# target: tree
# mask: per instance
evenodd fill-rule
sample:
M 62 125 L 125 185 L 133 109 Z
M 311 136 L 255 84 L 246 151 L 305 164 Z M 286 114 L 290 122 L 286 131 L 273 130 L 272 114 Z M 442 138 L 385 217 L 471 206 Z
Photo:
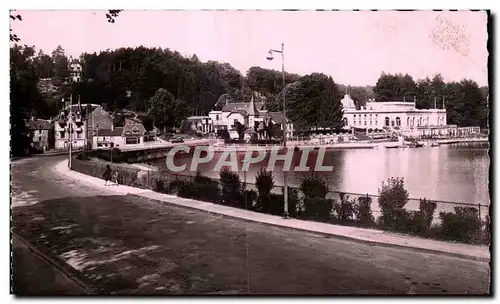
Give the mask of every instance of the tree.
M 413 79 L 410 75 L 406 74 L 407 75 L 398 74 L 394 75 L 382 73 L 373 89 L 375 96 L 376 101 L 402 101 L 407 98 L 410 98 L 416 94 L 417 87 Z
M 147 131 L 149 132 L 154 129 L 154 122 L 152 118 L 150 116 L 146 115 L 140 115 L 138 116 L 144 126 L 146 130 Z
M 239 136 L 239 140 L 243 140 L 244 138 L 244 134 L 246 127 L 238 121 L 235 122 L 235 127 L 237 132 Z
M 54 67 L 53 75 L 60 80 L 66 79 L 69 75 L 69 62 L 67 57 L 66 57 L 64 49 L 59 45 L 52 53 L 52 59 Z
M 276 94 L 280 93 L 283 89 L 283 85 L 282 72 L 273 70 L 265 69 L 258 67 L 254 66 L 250 67 L 246 74 L 246 81 L 248 86 L 252 91 L 256 91 L 260 92 L 264 94 Z M 298 80 L 300 76 L 296 74 L 292 74 L 285 72 L 285 85 L 292 83 Z
M 297 129 L 308 130 L 312 127 L 336 128 L 340 128 L 344 125 L 342 120 L 343 112 L 340 93 L 335 83 L 332 78 L 324 74 L 314 73 L 303 77 L 297 82 L 288 86 L 284 91 L 286 95 L 287 109 L 287 117 L 292 120 Z M 279 96 L 280 100 L 283 97 Z
M 455 124 L 459 126 L 475 126 L 486 127 L 488 122 L 487 117 L 489 111 L 486 103 L 486 99 L 482 93 L 477 83 L 471 80 L 465 79 L 459 82 L 455 82 L 446 84 L 446 104 L 448 124 Z
M 162 129 L 165 128 L 172 128 L 178 126 L 186 116 L 188 110 L 186 102 L 182 100 L 176 99 L 173 94 L 162 88 L 159 88 L 153 98 L 152 96 L 149 102 L 149 107 L 148 116 L 152 117 L 156 125 L 157 126 Z
M 14 45 L 10 50 L 10 111 L 11 115 L 10 119 L 11 127 L 11 156 L 23 156 L 28 153 L 31 143 L 31 135 L 27 128 L 25 121 L 39 103 L 43 102 L 37 87 L 37 79 L 34 67 L 32 64 L 31 59 L 35 53 L 33 48 Z
M 55 68 L 54 63 L 52 59 L 49 55 L 44 54 L 42 50 L 40 50 L 37 56 L 34 60 L 35 69 L 37 77 L 40 78 L 49 78 L 53 77 Z
M 48 132 L 48 148 L 51 149 L 55 148 L 55 124 L 53 123 L 51 123 L 51 126 Z
M 267 126 L 266 132 L 268 137 L 268 139 L 270 139 L 274 137 L 274 125 L 272 121 L 270 120 Z

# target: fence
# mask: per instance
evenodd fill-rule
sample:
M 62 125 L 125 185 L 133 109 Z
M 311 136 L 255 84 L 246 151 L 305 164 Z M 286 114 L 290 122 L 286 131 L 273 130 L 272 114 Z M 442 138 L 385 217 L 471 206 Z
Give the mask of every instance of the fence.
M 196 175 L 177 174 L 169 172 L 146 170 L 124 164 L 109 164 L 113 171 L 118 171 L 118 183 L 121 184 L 168 193 L 175 193 L 174 186 L 184 182 L 195 182 Z M 441 213 L 457 213 L 456 207 L 469 208 L 473 208 L 482 223 L 480 229 L 484 229 L 489 219 L 489 205 L 454 202 L 439 201 L 433 200 L 432 202 L 436 203 L 436 208 L 432 216 L 431 223 L 436 226 L 441 224 Z M 382 214 L 379 204 L 379 195 L 340 192 L 338 191 L 328 191 L 325 199 L 330 199 L 337 203 L 346 201 L 355 202 L 367 201 L 375 220 L 381 216 Z M 85 174 L 100 178 L 102 178 L 106 163 L 89 162 L 75 158 L 72 163 L 72 169 Z M 290 208 L 295 208 L 291 214 L 295 217 L 300 217 L 300 212 L 304 207 L 303 201 L 304 195 L 298 188 L 289 187 Z M 239 206 L 248 209 L 252 209 L 256 203 L 256 198 L 255 196 L 258 192 L 256 184 L 241 182 L 243 187 L 247 192 L 256 191 L 254 196 L 249 195 L 241 196 L 241 200 L 245 199 L 245 202 L 240 202 Z M 271 191 L 280 208 L 278 214 L 283 211 L 283 203 L 282 198 L 283 190 L 283 186 L 274 186 Z M 403 208 L 409 212 L 420 210 L 421 199 L 411 198 Z M 218 202 L 218 194 L 206 196 L 201 192 L 190 198 Z M 204 178 L 205 182 L 209 180 L 212 185 L 220 186 L 220 181 Z M 204 188 L 193 191 L 205 192 L 209 192 L 214 189 Z M 247 198 L 251 199 L 247 206 Z

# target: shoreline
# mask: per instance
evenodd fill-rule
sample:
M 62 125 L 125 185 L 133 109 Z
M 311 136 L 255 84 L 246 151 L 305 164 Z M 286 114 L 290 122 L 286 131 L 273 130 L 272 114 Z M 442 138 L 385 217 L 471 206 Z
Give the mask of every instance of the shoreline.
M 287 142 L 287 148 L 298 149 L 311 149 L 313 150 L 322 148 L 326 148 L 327 150 L 346 149 L 374 149 L 391 147 L 390 148 L 399 147 L 400 143 L 391 141 L 385 141 L 381 142 L 353 142 L 329 144 L 314 144 L 295 142 Z M 210 145 L 209 148 L 214 152 L 223 152 L 236 150 L 236 152 L 256 151 L 264 151 L 269 152 L 277 147 L 280 151 L 284 147 L 280 145 L 236 144 L 224 144 L 222 145 Z M 489 142 L 489 138 L 472 138 L 470 139 L 447 139 L 425 140 L 419 140 L 422 142 L 435 142 L 441 145 L 460 143 L 485 143 Z

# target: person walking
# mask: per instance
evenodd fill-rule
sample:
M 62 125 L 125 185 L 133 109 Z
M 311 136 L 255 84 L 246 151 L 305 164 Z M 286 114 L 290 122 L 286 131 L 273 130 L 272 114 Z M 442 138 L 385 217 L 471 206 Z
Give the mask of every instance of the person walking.
M 111 181 L 112 175 L 112 171 L 110 166 L 111 165 L 107 164 L 105 170 L 103 174 L 103 177 L 105 181 L 105 186 L 107 186 L 109 181 L 110 183 Z

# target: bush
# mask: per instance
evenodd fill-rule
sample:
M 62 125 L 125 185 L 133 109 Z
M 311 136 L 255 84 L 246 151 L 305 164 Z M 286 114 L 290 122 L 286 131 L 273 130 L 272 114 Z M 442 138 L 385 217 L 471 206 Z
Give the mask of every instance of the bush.
M 270 203 L 268 211 L 264 213 L 275 215 L 280 215 L 280 216 L 284 215 L 284 194 L 269 194 L 269 201 Z M 298 217 L 299 213 L 298 204 L 298 196 L 297 189 L 288 188 L 288 212 L 289 216 L 294 217 Z
M 137 178 L 137 171 L 128 171 L 118 170 L 119 173 L 118 178 L 118 183 L 122 185 L 133 186 L 137 185 L 136 184 Z M 113 169 L 113 171 L 117 171 L 115 170 Z
M 166 192 L 167 186 L 168 185 L 164 179 L 160 177 L 155 177 L 157 176 L 153 177 L 151 181 L 152 185 L 152 190 L 156 192 L 162 193 L 169 193 L 167 192 Z
M 318 219 L 325 220 L 330 217 L 333 205 L 333 200 L 329 199 L 325 199 L 328 192 L 328 186 L 324 180 L 315 176 L 311 176 L 313 177 L 308 177 L 303 180 L 300 185 L 300 189 L 304 195 L 303 204 L 303 214 L 307 217 L 317 217 Z
M 255 208 L 256 211 L 267 213 L 271 213 L 272 206 L 272 202 L 270 194 L 274 186 L 274 182 L 272 172 L 264 170 L 266 168 L 261 168 L 258 172 L 256 179 L 256 185 L 258 192 L 258 197 Z
M 408 221 L 411 215 L 403 209 L 409 200 L 409 195 L 404 186 L 404 178 L 389 178 L 386 185 L 383 181 L 381 189 L 379 189 L 379 195 L 378 202 L 382 213 L 379 219 L 379 224 L 387 229 L 399 231 L 403 232 L 407 230 Z
M 426 221 L 426 227 L 428 230 L 431 226 L 434 217 L 434 213 L 436 209 L 437 205 L 435 201 L 426 200 L 425 198 L 420 200 L 419 209 Z
M 254 210 L 258 199 L 258 195 L 257 191 L 253 190 L 245 190 L 245 198 L 244 196 L 245 202 L 245 209 L 250 210 Z
M 471 207 L 455 207 L 455 213 L 447 212 L 440 212 L 441 224 L 441 237 L 447 240 L 452 240 L 470 243 L 476 243 L 480 241 L 481 237 L 481 220 L 478 215 L 478 209 Z
M 349 196 L 347 196 L 343 193 L 339 193 L 339 202 L 335 201 L 334 201 L 333 205 L 333 209 L 337 215 L 337 219 L 342 222 L 351 221 L 354 219 L 355 211 L 355 200 L 349 200 Z
M 225 169 L 220 172 L 220 192 L 221 194 L 220 199 L 220 203 L 226 205 L 235 207 L 244 208 L 245 206 L 241 182 L 238 174 L 230 171 L 227 169 Z
M 167 188 L 164 189 L 165 193 L 173 194 L 177 194 L 179 193 L 179 189 L 183 187 L 183 185 L 188 181 L 175 179 L 168 183 L 168 184 Z
M 372 198 L 367 195 L 367 196 L 358 197 L 358 202 L 355 209 L 356 219 L 356 220 L 360 225 L 365 226 L 372 226 L 375 224 L 375 220 L 371 209 Z
M 178 196 L 185 198 L 189 198 L 202 201 L 209 202 L 217 202 L 219 198 L 219 186 L 217 182 L 207 177 L 202 176 L 199 171 L 192 181 L 178 180 L 172 181 L 170 184 L 170 188 L 168 191 L 176 191 Z
M 256 179 L 256 186 L 258 190 L 259 195 L 268 196 L 269 194 L 272 190 L 274 186 L 274 182 L 273 178 L 272 173 L 271 171 L 267 171 L 265 168 L 261 168 L 258 172 Z

